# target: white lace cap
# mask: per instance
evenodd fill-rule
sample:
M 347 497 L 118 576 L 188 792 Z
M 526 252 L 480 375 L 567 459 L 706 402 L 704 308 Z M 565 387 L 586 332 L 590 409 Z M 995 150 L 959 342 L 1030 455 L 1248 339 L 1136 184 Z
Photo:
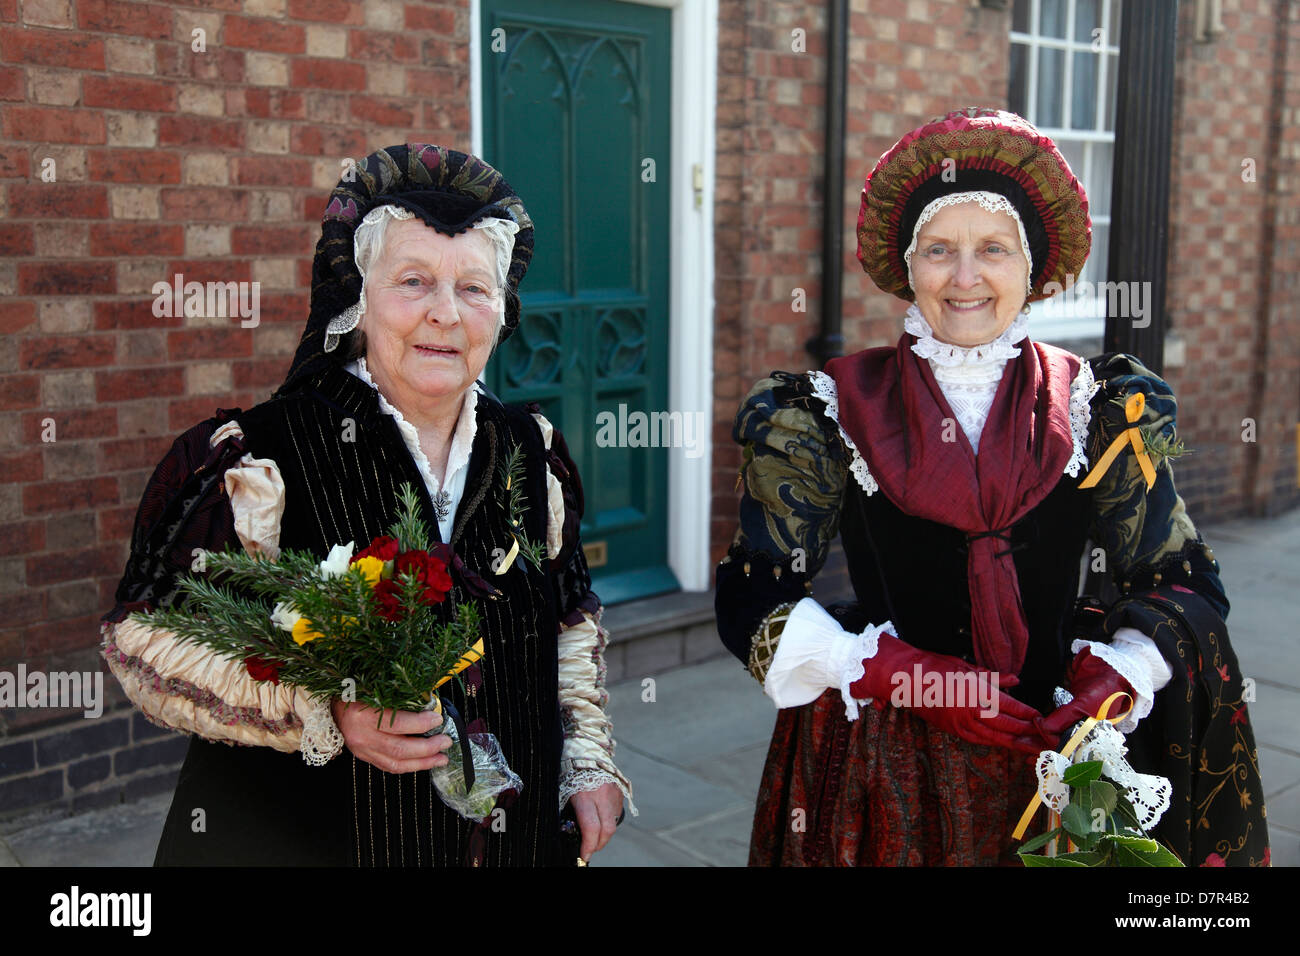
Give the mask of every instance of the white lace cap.
M 381 256 L 384 230 L 378 226 L 386 214 L 399 221 L 413 219 L 416 214 L 402 206 L 386 204 L 370 210 L 354 232 L 354 259 L 363 281 L 359 301 L 329 321 L 323 350 L 328 353 L 335 350 L 341 337 L 353 331 L 364 317 L 366 306 L 365 287 L 368 267 Z M 517 222 L 493 217 L 486 217 L 469 228 L 483 231 L 491 241 L 495 252 L 498 286 L 498 325 L 503 326 L 505 319 L 505 299 L 504 290 L 513 252 L 514 238 L 520 228 Z
M 919 234 L 923 226 L 931 220 L 942 209 L 949 206 L 972 201 L 991 212 L 1005 212 L 1013 218 L 1018 230 L 1022 251 L 1028 264 L 1026 287 L 1027 296 L 1032 290 L 1033 261 L 1022 220 L 1015 208 L 1007 198 L 1001 194 L 987 191 L 972 191 L 947 194 L 933 200 L 925 206 L 917 220 L 911 241 L 904 254 L 904 258 L 908 273 L 909 286 L 915 291 L 911 261 L 915 251 Z
M 1172 787 L 1168 779 L 1161 776 L 1138 773 L 1127 762 L 1123 734 L 1107 722 L 1103 721 L 1094 725 L 1071 759 L 1053 751 L 1041 751 L 1035 766 L 1039 795 L 1052 810 L 1059 812 L 1069 805 L 1069 788 L 1061 778 L 1073 763 L 1098 760 L 1103 763 L 1102 775 L 1121 789 L 1133 808 L 1140 827 L 1147 831 L 1158 822 L 1171 803 Z

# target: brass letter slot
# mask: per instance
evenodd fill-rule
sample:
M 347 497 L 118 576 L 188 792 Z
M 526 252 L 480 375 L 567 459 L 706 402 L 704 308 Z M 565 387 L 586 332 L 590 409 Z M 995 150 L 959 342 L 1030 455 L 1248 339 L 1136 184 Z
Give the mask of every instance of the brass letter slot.
M 583 545 L 583 549 L 587 563 L 590 568 L 597 568 L 606 565 L 608 561 L 607 542 L 602 540 L 597 542 L 588 543 Z

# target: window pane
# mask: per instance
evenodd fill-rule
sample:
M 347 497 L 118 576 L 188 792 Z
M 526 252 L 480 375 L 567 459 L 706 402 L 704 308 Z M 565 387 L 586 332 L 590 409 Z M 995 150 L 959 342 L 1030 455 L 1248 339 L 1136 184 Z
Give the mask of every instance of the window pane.
M 1067 15 L 1067 0 L 1042 0 L 1040 16 L 1040 35 L 1066 39 Z
M 1085 159 L 1085 144 L 1081 141 L 1067 139 L 1063 137 L 1056 137 L 1057 145 L 1069 166 L 1072 173 L 1083 183 L 1086 174 Z
M 1037 115 L 1034 119 L 1035 125 L 1042 127 L 1061 127 L 1062 116 L 1064 69 L 1064 51 L 1044 48 L 1040 48 L 1038 52 L 1039 58 L 1038 68 Z
M 1111 189 L 1111 182 L 1113 171 L 1114 144 L 1110 142 L 1092 144 L 1091 170 L 1089 174 L 1089 181 L 1083 184 L 1088 195 L 1091 215 L 1108 217 L 1110 213 Z
M 1073 67 L 1071 101 L 1071 128 L 1093 130 L 1097 119 L 1096 110 L 1097 56 L 1090 52 L 1074 52 L 1073 57 Z
M 1117 99 L 1117 83 L 1118 55 L 1113 54 L 1106 56 L 1106 68 L 1105 91 L 1102 115 L 1102 129 L 1109 132 L 1115 131 L 1115 106 Z
M 1010 84 L 1008 100 L 1010 111 L 1026 117 L 1028 106 L 1027 86 L 1028 80 L 1028 60 L 1027 56 L 1029 48 L 1025 44 L 1013 43 L 1010 46 Z
M 1014 0 L 1012 12 L 1012 31 L 1027 33 L 1030 28 L 1030 13 L 1032 0 Z
M 1092 44 L 1092 31 L 1101 27 L 1101 15 L 1100 0 L 1076 0 L 1074 32 L 1074 41 L 1079 43 Z
M 1108 277 L 1107 270 L 1109 242 L 1109 224 L 1094 224 L 1091 251 L 1083 274 L 1093 283 L 1107 281 Z

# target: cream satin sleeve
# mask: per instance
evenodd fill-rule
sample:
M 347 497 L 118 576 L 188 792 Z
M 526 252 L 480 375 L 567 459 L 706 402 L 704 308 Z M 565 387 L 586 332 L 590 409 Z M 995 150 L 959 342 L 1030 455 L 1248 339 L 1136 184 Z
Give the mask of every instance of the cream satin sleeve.
M 167 728 L 198 735 L 209 740 L 251 746 L 267 746 L 283 752 L 300 751 L 308 764 L 322 766 L 342 751 L 345 741 L 334 722 L 327 702 L 318 702 L 289 684 L 253 680 L 242 661 L 234 661 L 198 645 L 178 640 L 174 633 L 128 620 L 103 625 L 103 656 L 129 698 L 151 722 Z M 280 525 L 284 507 L 284 485 L 275 461 L 245 455 L 224 474 L 224 486 L 232 508 L 236 533 L 248 553 L 278 558 Z M 243 437 L 238 422 L 228 422 L 211 435 L 212 448 L 225 439 Z
M 596 604 L 593 609 L 583 608 L 568 617 L 573 623 L 562 623 L 558 637 L 558 696 L 565 731 L 560 770 L 559 803 L 561 810 L 574 793 L 594 790 L 613 782 L 622 792 L 633 815 L 639 814 L 634 804 L 631 784 L 614 762 L 615 744 L 611 721 L 607 713 L 608 694 L 605 688 L 607 670 L 604 657 L 609 635 L 600 622 L 604 610 Z M 553 445 L 555 429 L 540 413 L 534 413 L 550 458 L 547 473 L 547 557 L 554 560 L 563 552 L 566 503 L 564 480 L 571 474 L 572 462 Z M 589 582 L 580 546 L 574 548 L 569 565 L 580 564 L 581 568 L 566 576 L 566 580 L 584 582 L 584 595 L 589 593 Z M 572 507 L 576 507 L 577 496 L 568 496 Z

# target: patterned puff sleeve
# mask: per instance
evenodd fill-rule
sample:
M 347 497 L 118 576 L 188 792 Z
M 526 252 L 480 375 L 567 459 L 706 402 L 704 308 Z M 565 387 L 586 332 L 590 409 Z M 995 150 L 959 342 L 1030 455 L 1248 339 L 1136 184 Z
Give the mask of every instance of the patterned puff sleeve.
M 632 801 L 632 786 L 614 763 L 615 742 L 606 709 L 608 702 L 604 653 L 609 634 L 600 623 L 603 609 L 593 590 L 578 531 L 584 508 L 582 483 L 561 435 L 533 404 L 528 408 L 539 425 L 548 454 L 548 518 L 547 555 L 550 559 L 560 619 L 558 642 L 559 670 L 559 697 L 564 733 L 560 773 L 559 804 L 561 810 L 574 793 L 595 790 L 610 782 L 618 785 L 635 816 L 638 812 Z
M 244 451 L 242 432 L 228 412 L 190 429 L 175 442 L 148 483 L 137 514 L 127 568 L 116 594 L 117 604 L 102 623 L 102 654 L 129 698 L 155 724 L 215 741 L 302 753 L 308 764 L 322 765 L 342 750 L 343 741 L 325 703 L 314 701 L 289 684 L 254 681 L 241 661 L 232 661 L 202 647 L 178 640 L 173 633 L 129 620 L 131 612 L 171 606 L 177 596 L 176 576 L 191 571 L 199 554 L 241 544 L 250 552 L 278 556 L 279 523 L 283 508 L 283 485 L 274 461 L 254 459 Z
M 721 640 L 758 681 L 765 682 L 787 620 L 796 605 L 812 591 L 812 580 L 822 568 L 838 530 L 840 505 L 848 472 L 848 453 L 806 376 L 779 372 L 758 382 L 740 406 L 732 437 L 742 446 L 740 522 L 730 550 L 717 569 L 715 606 Z
M 1175 443 L 1177 403 L 1168 384 L 1129 355 L 1115 354 L 1093 360 L 1095 376 L 1103 384 L 1094 402 L 1088 458 L 1094 463 L 1128 426 L 1124 405 L 1131 394 L 1142 392 L 1145 405 L 1139 424 L 1146 447 L 1155 451 L 1156 481 L 1149 491 L 1131 446 L 1120 453 L 1094 489 L 1091 539 L 1104 550 L 1107 568 L 1122 594 L 1106 613 L 1098 629 L 1114 648 L 1126 631 L 1147 635 L 1168 668 L 1169 682 L 1156 695 L 1151 714 L 1125 739 L 1134 768 L 1170 778 L 1175 800 L 1152 835 L 1174 850 L 1186 865 L 1268 865 L 1269 855 L 1267 825 L 1255 743 L 1249 719 L 1245 682 L 1224 624 L 1229 608 L 1213 554 L 1194 525 L 1176 491 L 1170 461 L 1159 454 Z

